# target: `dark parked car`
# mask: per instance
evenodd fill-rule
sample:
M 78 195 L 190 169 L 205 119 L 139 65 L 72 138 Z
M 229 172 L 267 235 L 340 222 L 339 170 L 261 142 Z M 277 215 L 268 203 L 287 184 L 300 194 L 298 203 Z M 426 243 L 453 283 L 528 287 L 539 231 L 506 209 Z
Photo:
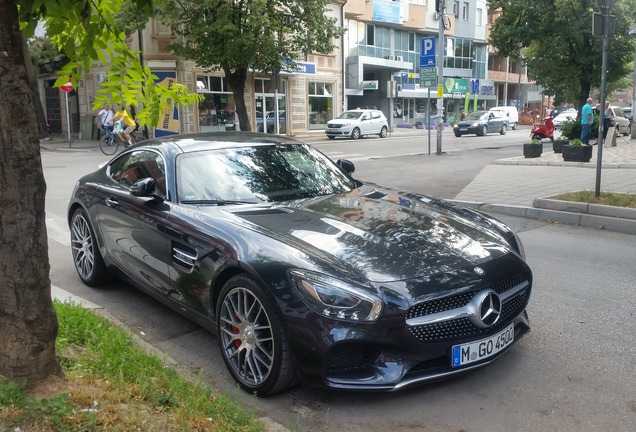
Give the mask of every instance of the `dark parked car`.
M 502 135 L 506 134 L 508 126 L 508 120 L 501 112 L 492 110 L 493 111 L 475 111 L 467 115 L 464 120 L 460 121 L 453 126 L 453 131 L 456 137 L 459 137 L 464 134 L 475 134 L 484 136 L 490 132 L 498 132 Z
M 220 352 L 234 379 L 248 392 L 266 396 L 287 389 L 299 379 L 304 383 L 340 389 L 369 390 L 395 390 L 465 372 L 488 364 L 505 352 L 530 329 L 526 309 L 532 289 L 532 274 L 524 259 L 522 244 L 506 226 L 484 214 L 442 200 L 362 183 L 351 176 L 355 166 L 345 159 L 335 163 L 312 147 L 289 138 L 252 133 L 216 133 L 173 136 L 135 144 L 93 173 L 80 178 L 73 191 L 68 209 L 74 265 L 81 279 L 92 287 L 117 276 L 217 334 Z

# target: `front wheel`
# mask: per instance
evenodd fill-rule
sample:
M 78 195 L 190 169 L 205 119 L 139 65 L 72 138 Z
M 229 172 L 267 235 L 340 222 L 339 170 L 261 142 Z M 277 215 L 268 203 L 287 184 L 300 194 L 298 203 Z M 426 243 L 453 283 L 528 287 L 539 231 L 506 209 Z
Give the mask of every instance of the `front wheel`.
M 463 135 L 461 133 L 457 132 L 454 133 L 456 137 L 460 137 Z
M 382 138 L 386 138 L 388 134 L 388 130 L 386 126 L 383 126 L 379 134 L 380 137 Z
M 105 282 L 110 278 L 98 247 L 93 230 L 86 212 L 79 207 L 73 214 L 70 225 L 72 257 L 77 272 L 82 281 L 87 285 L 92 286 L 96 286 Z
M 500 132 L 501 135 L 505 135 L 507 131 L 507 128 L 505 124 L 503 124 L 501 129 Z
M 328 138 L 331 140 L 335 139 L 335 136 L 329 135 L 328 134 Z
M 486 125 L 482 126 L 482 127 L 480 131 L 480 135 L 483 136 L 487 135 L 488 130 Z
M 294 368 L 283 323 L 271 299 L 253 279 L 245 275 L 239 275 L 230 279 L 221 291 L 217 308 L 217 321 L 219 332 L 219 343 L 222 356 L 228 369 L 241 388 L 250 393 L 260 396 L 271 395 L 290 388 L 296 381 Z
M 100 150 L 106 155 L 112 155 L 116 153 L 118 149 L 119 145 L 119 141 L 115 137 L 114 132 L 111 132 L 108 138 L 102 139 L 100 142 Z
M 351 136 L 351 138 L 355 140 L 359 139 L 361 135 L 360 130 L 360 129 L 356 127 L 356 128 L 353 129 Z
M 628 126 L 626 133 L 623 135 L 627 136 L 631 135 L 631 129 L 632 127 L 631 122 Z

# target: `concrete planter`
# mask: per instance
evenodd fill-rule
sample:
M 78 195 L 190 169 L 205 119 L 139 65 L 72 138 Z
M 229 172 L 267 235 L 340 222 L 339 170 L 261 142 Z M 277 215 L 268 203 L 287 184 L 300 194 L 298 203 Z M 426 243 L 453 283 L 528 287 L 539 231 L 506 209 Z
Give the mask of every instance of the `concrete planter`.
M 564 161 L 579 162 L 588 162 L 591 160 L 593 147 L 588 145 L 564 145 L 562 149 L 562 156 Z
M 543 149 L 543 144 L 541 143 L 524 143 L 523 146 L 523 154 L 525 158 L 533 158 L 540 157 L 542 153 Z
M 569 140 L 567 139 L 563 139 L 565 140 L 554 140 L 553 143 L 553 151 L 556 153 L 562 153 L 563 146 L 565 145 L 569 145 Z

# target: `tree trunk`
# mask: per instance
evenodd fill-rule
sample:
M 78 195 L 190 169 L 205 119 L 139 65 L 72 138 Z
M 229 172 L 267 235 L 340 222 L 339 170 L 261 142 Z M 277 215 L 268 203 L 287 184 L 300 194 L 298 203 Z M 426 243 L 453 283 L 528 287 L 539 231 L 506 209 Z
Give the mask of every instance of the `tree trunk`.
M 44 138 L 49 135 L 47 126 L 46 128 L 47 120 L 42 105 L 39 91 L 34 69 L 26 41 L 23 36 L 23 50 L 25 61 L 25 67 L 27 72 L 28 84 L 31 91 L 34 105 L 34 110 L 36 117 L 38 132 L 40 138 Z
M 247 69 L 239 69 L 233 72 L 228 69 L 224 69 L 224 72 L 227 79 L 233 90 L 236 107 L 236 113 L 238 117 L 240 129 L 242 131 L 251 131 L 251 126 L 246 106 L 244 93 L 247 76 Z
M 45 197 L 46 187 L 43 174 L 34 106 L 26 72 L 22 33 L 19 29 L 16 3 L 12 0 L 0 0 L 0 87 L 2 91 L 0 98 L 0 204 L 0 374 L 12 380 L 26 379 L 31 382 L 62 373 L 55 355 L 55 340 L 57 332 L 57 321 L 50 294 L 48 248 L 45 221 Z

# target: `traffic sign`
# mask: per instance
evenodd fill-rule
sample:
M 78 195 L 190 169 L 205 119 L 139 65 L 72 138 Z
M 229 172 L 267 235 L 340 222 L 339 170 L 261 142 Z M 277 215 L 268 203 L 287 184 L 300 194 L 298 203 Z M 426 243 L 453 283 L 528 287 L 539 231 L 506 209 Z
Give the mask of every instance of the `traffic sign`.
M 69 92 L 73 90 L 73 85 L 72 85 L 70 77 L 69 76 L 69 81 L 61 86 L 60 87 L 61 90 L 65 92 Z
M 423 37 L 421 43 L 421 48 L 420 67 L 432 67 L 436 66 L 435 45 L 435 37 Z
M 420 85 L 425 88 L 436 87 L 437 85 L 437 67 L 427 67 L 420 70 Z

